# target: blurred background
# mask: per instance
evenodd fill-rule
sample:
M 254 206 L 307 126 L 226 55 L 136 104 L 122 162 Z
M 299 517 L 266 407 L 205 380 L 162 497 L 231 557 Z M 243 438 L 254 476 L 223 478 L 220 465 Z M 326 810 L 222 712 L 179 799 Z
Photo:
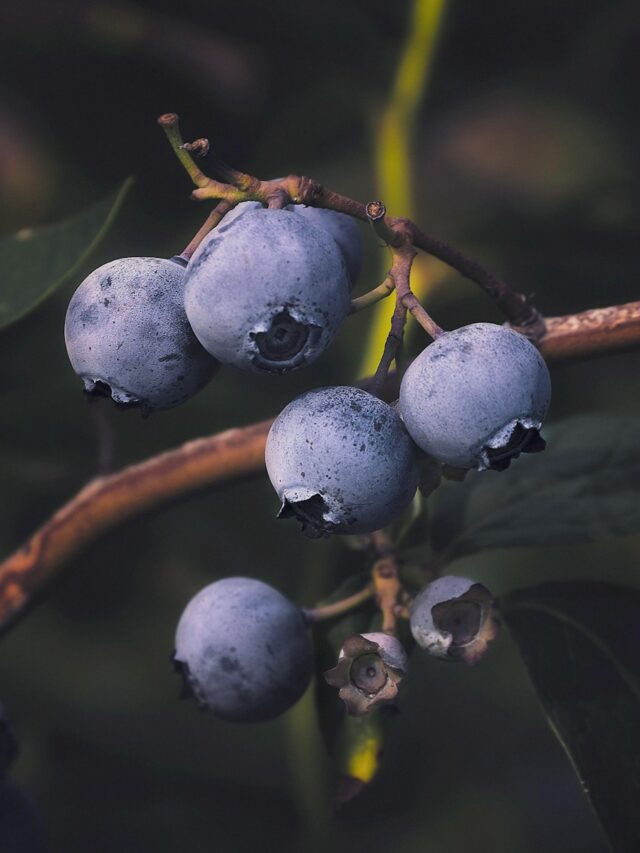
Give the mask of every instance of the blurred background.
M 349 320 L 327 357 L 299 374 L 268 379 L 223 369 L 210 386 L 183 407 L 142 420 L 137 412 L 87 405 L 66 357 L 62 331 L 67 301 L 84 274 L 107 260 L 128 255 L 170 256 L 183 248 L 208 212 L 189 199 L 190 185 L 155 122 L 161 112 L 179 112 L 185 138 L 208 136 L 217 155 L 256 175 L 307 174 L 360 201 L 383 198 L 392 214 L 412 216 L 426 229 L 477 256 L 551 316 L 637 299 L 640 186 L 640 7 L 632 0 L 540 0 L 536 3 L 345 0 L 306 3 L 200 0 L 128 3 L 22 0 L 0 10 L 0 233 L 5 234 L 68 217 L 106 196 L 130 173 L 137 180 L 110 232 L 83 270 L 29 316 L 0 335 L 0 550 L 7 554 L 96 472 L 106 416 L 117 468 L 205 434 L 272 416 L 303 389 L 353 381 L 374 367 L 388 323 L 383 313 L 365 312 Z M 337 776 L 318 729 L 312 691 L 284 718 L 256 727 L 219 722 L 178 699 L 179 683 L 169 664 L 175 625 L 188 599 L 205 584 L 225 575 L 251 575 L 269 582 L 306 607 L 327 595 L 348 572 L 362 568 L 361 556 L 338 542 L 307 542 L 291 524 L 275 523 L 276 499 L 264 477 L 204 494 L 114 531 L 80 555 L 38 609 L 1 641 L 0 698 L 10 713 L 22 749 L 11 778 L 39 810 L 50 851 L 147 851 L 342 850 L 522 853 L 604 853 L 607 845 L 561 747 L 548 729 L 521 661 L 505 630 L 481 667 L 460 670 L 415 656 L 375 781 L 335 817 L 329 813 Z M 500 593 L 550 578 L 600 578 L 637 585 L 638 537 L 581 546 L 511 550 L 467 558 L 454 566 Z M 639 354 L 620 355 L 553 369 L 552 421 L 584 412 L 638 413 Z M 415 283 L 438 322 L 445 327 L 501 318 L 473 285 L 427 259 L 418 266 Z M 360 293 L 381 280 L 387 257 L 364 229 L 367 251 Z M 413 328 L 409 347 L 416 353 L 426 340 Z

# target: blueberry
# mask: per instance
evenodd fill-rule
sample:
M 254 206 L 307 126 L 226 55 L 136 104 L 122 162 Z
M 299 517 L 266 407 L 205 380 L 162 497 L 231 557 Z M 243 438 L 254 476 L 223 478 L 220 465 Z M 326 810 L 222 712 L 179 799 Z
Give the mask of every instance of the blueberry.
M 493 611 L 493 600 L 491 594 L 484 586 L 466 578 L 450 575 L 438 578 L 427 585 L 417 595 L 412 605 L 410 615 L 410 628 L 416 642 L 433 656 L 451 661 L 463 661 L 470 664 L 478 662 L 486 652 L 487 646 L 496 636 L 498 627 Z
M 203 241 L 189 263 L 185 293 L 186 312 L 196 335 L 204 347 L 219 360 L 255 372 L 284 373 L 310 363 L 319 357 L 332 340 L 350 307 L 350 285 L 345 263 L 333 237 L 290 211 L 238 206 Z
M 407 370 L 401 384 L 399 410 L 412 439 L 425 451 L 436 459 L 453 467 L 502 470 L 521 452 L 535 452 L 545 447 L 538 433 L 550 402 L 550 381 L 548 369 L 540 353 L 528 339 L 509 328 L 487 323 L 477 323 L 445 333 L 424 349 Z
M 256 722 L 275 718 L 296 703 L 307 688 L 312 674 L 312 647 L 304 613 L 274 588 L 260 581 L 243 577 L 232 577 L 220 580 L 202 589 L 188 604 L 177 626 L 175 660 L 182 672 L 186 683 L 202 707 L 209 709 L 217 716 L 227 720 Z
M 414 447 L 398 415 L 390 406 L 363 390 L 351 387 L 330 387 L 307 392 L 294 400 L 283 410 L 272 425 L 267 441 L 265 457 L 268 474 L 282 502 L 280 517 L 297 517 L 307 535 L 314 537 L 336 533 L 361 533 L 373 531 L 389 523 L 414 497 L 419 477 Z
M 363 259 L 363 244 L 361 232 L 355 219 L 345 214 L 335 211 L 303 205 L 294 205 L 289 208 L 305 218 L 317 228 L 326 230 L 334 239 L 343 255 L 352 285 L 356 283 L 362 267 Z
M 115 260 L 98 268 L 83 281 L 71 299 L 65 320 L 65 337 L 68 354 L 74 370 L 81 378 L 88 393 L 110 395 L 117 404 L 140 406 L 147 410 L 166 409 L 183 402 L 198 392 L 212 377 L 217 364 L 196 340 L 188 323 L 183 304 L 185 270 L 178 264 L 168 260 L 140 257 Z
M 322 208 L 295 204 L 285 208 L 302 216 L 314 227 L 323 230 L 333 238 L 341 252 L 345 261 L 351 285 L 355 284 L 361 271 L 363 260 L 363 242 L 361 232 L 355 219 L 343 213 Z M 223 218 L 220 225 L 228 225 L 249 211 L 262 208 L 261 202 L 249 201 L 240 203 Z

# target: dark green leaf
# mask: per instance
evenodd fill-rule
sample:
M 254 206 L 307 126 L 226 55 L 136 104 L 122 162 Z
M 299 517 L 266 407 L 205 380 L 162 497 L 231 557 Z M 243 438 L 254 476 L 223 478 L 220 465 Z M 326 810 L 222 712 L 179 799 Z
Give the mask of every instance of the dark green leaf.
M 546 431 L 548 446 L 546 452 L 517 459 L 508 470 L 501 472 L 470 472 L 462 483 L 445 482 L 436 493 L 430 506 L 430 531 L 433 548 L 451 558 L 485 549 L 587 541 L 606 535 L 622 535 L 640 531 L 640 418 L 596 415 L 571 418 Z
M 514 593 L 499 601 L 501 613 L 516 642 L 550 723 L 567 752 L 616 853 L 636 853 L 640 848 L 640 657 L 640 590 L 610 584 L 586 583 L 552 583 Z
M 28 314 L 67 280 L 79 270 L 104 237 L 119 211 L 134 179 L 128 178 L 118 191 L 92 207 L 69 219 L 44 227 L 23 229 L 16 234 L 0 239 L 0 267 L 2 271 L 2 283 L 0 291 L 0 329 L 5 328 Z

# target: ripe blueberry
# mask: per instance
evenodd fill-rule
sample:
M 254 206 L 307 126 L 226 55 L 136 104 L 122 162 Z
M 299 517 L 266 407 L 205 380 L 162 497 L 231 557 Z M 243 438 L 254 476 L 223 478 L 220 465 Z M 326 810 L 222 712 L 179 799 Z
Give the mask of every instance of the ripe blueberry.
M 445 333 L 422 351 L 408 369 L 401 383 L 399 409 L 410 435 L 421 448 L 439 461 L 455 467 L 502 470 L 521 452 L 537 452 L 545 447 L 539 431 L 550 401 L 550 381 L 548 369 L 538 350 L 522 335 L 508 328 L 486 323 L 477 323 Z
M 363 259 L 363 244 L 361 232 L 355 219 L 345 214 L 335 211 L 303 205 L 293 205 L 288 208 L 307 219 L 313 225 L 328 232 L 334 239 L 343 255 L 347 268 L 352 286 L 356 283 L 362 267 Z
M 87 393 L 108 394 L 117 404 L 142 406 L 145 410 L 165 409 L 177 405 L 197 393 L 211 378 L 217 364 L 197 341 L 188 323 L 183 304 L 185 269 L 177 263 L 163 259 L 140 257 L 115 260 L 98 268 L 81 283 L 71 299 L 65 320 L 65 338 L 68 354 L 73 368 L 83 381 Z
M 363 246 L 362 235 L 355 218 L 339 212 L 310 206 L 296 204 L 287 206 L 287 210 L 292 211 L 302 216 L 313 226 L 327 232 L 335 241 L 342 254 L 347 267 L 352 287 L 357 280 L 361 270 L 363 261 Z M 261 203 L 249 201 L 240 203 L 224 217 L 220 224 L 226 226 L 248 211 L 262 208 Z
M 455 576 L 443 576 L 433 581 L 421 590 L 412 604 L 410 616 L 410 628 L 416 642 L 433 656 L 448 660 L 457 660 L 472 664 L 480 660 L 486 651 L 488 643 L 496 637 L 497 623 L 493 615 L 493 600 L 491 594 L 484 586 L 466 578 Z
M 331 236 L 290 211 L 259 208 L 238 208 L 205 238 L 189 263 L 185 293 L 185 308 L 194 332 L 205 348 L 219 360 L 255 372 L 283 373 L 303 366 L 317 359 L 330 343 L 348 311 L 350 302 L 349 278 L 342 255 Z
M 417 487 L 419 476 L 414 447 L 398 415 L 390 406 L 363 390 L 345 386 L 317 389 L 303 394 L 290 403 L 275 420 L 268 435 L 265 457 L 268 474 L 282 502 L 279 517 L 297 517 L 308 536 L 315 537 L 336 533 L 359 533 L 370 532 L 386 525 L 412 500 Z
M 232 577 L 220 580 L 204 588 L 189 602 L 180 619 L 176 632 L 174 660 L 182 672 L 186 684 L 201 705 L 223 719 L 254 722 L 272 719 L 285 711 L 299 699 L 309 684 L 312 672 L 312 647 L 304 613 L 274 588 L 258 580 L 242 577 Z

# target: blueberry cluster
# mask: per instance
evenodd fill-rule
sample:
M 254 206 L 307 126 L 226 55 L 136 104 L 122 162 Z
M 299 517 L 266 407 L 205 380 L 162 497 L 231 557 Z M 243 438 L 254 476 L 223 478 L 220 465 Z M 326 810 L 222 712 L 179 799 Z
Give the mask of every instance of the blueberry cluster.
M 390 406 L 365 391 L 350 387 L 325 388 L 307 392 L 290 403 L 276 419 L 269 433 L 266 450 L 266 469 L 282 504 L 279 517 L 297 517 L 307 536 L 371 532 L 390 523 L 413 498 L 419 482 L 418 450 L 451 468 L 501 471 L 520 453 L 541 451 L 546 445 L 538 433 L 550 401 L 549 371 L 537 349 L 521 333 L 489 323 L 479 323 L 442 334 L 415 359 L 403 377 L 397 407 Z
M 65 333 L 69 357 L 87 392 L 107 394 L 119 405 L 138 405 L 148 411 L 173 407 L 197 393 L 211 378 L 220 362 L 258 373 L 284 373 L 312 363 L 327 349 L 349 310 L 351 290 L 362 265 L 362 240 L 355 221 L 342 213 L 298 205 L 271 211 L 257 202 L 243 202 L 234 207 L 202 241 L 186 266 L 178 259 L 130 258 L 109 262 L 88 276 L 74 294 L 67 312 Z M 363 390 L 345 386 L 308 391 L 288 405 L 272 425 L 266 448 L 266 469 L 281 501 L 280 517 L 296 517 L 309 537 L 341 533 L 367 533 L 389 524 L 411 501 L 419 484 L 418 449 L 451 468 L 503 470 L 520 452 L 535 452 L 545 447 L 539 431 L 550 401 L 550 379 L 544 360 L 527 338 L 511 329 L 487 323 L 478 323 L 441 334 L 415 360 L 405 373 L 395 409 Z
M 362 266 L 362 240 L 355 221 L 341 213 L 291 205 L 287 210 L 269 210 L 254 202 L 246 202 L 234 208 L 200 244 L 186 266 L 181 259 L 123 258 L 103 265 L 84 280 L 71 299 L 65 322 L 65 338 L 70 361 L 88 393 L 108 395 L 119 405 L 141 407 L 147 411 L 171 408 L 189 399 L 206 385 L 221 362 L 257 373 L 284 373 L 312 363 L 327 349 L 349 310 L 351 289 Z
M 174 407 L 203 389 L 221 363 L 256 373 L 282 374 L 312 363 L 327 349 L 350 310 L 352 290 L 362 263 L 362 243 L 355 221 L 344 214 L 297 205 L 271 210 L 254 201 L 234 207 L 200 243 L 186 265 L 181 259 L 129 258 L 107 263 L 88 276 L 75 293 L 67 311 L 65 334 L 70 361 L 89 394 L 108 394 L 117 404 L 152 410 Z M 549 404 L 551 384 L 545 363 L 532 342 L 514 330 L 483 322 L 438 334 L 403 374 L 398 402 L 392 406 L 367 391 L 349 386 L 319 388 L 299 395 L 276 417 L 266 441 L 266 470 L 281 502 L 279 517 L 297 519 L 308 537 L 371 533 L 391 523 L 415 497 L 425 453 L 436 467 L 502 471 L 518 454 L 544 449 L 539 432 Z M 239 577 L 216 581 L 198 593 L 186 607 L 177 628 L 174 660 L 188 690 L 204 708 L 227 720 L 258 721 L 275 718 L 298 700 L 311 681 L 313 656 L 307 614 L 271 587 L 257 580 Z M 449 575 L 431 582 L 414 598 L 409 617 L 414 641 L 436 657 L 473 663 L 481 657 L 496 628 L 490 595 L 484 586 Z M 397 638 L 381 631 L 348 637 L 334 669 L 325 674 L 352 714 L 363 714 L 395 698 L 406 664 L 406 655 Z
M 200 707 L 227 721 L 258 722 L 274 719 L 294 705 L 309 686 L 313 670 L 313 653 L 307 614 L 272 587 L 256 579 L 231 576 L 208 585 L 191 599 L 179 620 L 175 640 L 174 664 L 183 678 L 184 693 L 195 698 Z M 483 585 L 457 576 L 443 576 L 424 587 L 414 600 L 410 615 L 410 629 L 418 645 L 436 658 L 473 664 L 479 662 L 497 631 L 491 594 Z M 395 700 L 407 666 L 407 654 L 397 637 L 379 631 L 348 637 L 341 648 L 336 666 L 324 674 L 328 684 L 337 688 L 349 714 L 359 717 Z

